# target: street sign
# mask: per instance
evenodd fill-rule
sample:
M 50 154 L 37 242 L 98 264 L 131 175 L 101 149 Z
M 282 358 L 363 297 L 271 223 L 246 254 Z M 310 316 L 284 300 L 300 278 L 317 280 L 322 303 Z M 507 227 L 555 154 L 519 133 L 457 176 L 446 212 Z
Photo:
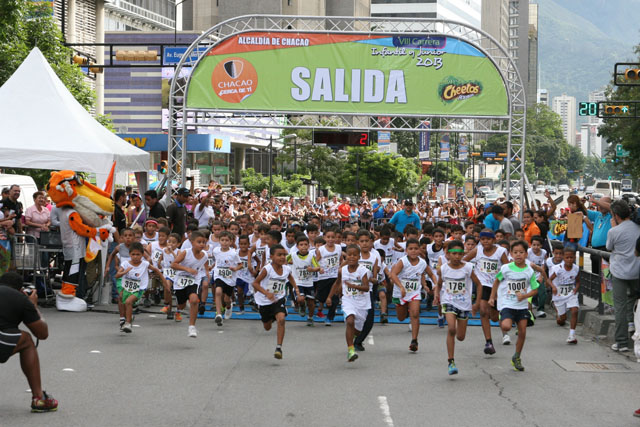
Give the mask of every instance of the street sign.
M 187 47 L 176 46 L 178 47 L 165 47 L 163 51 L 163 63 L 166 65 L 177 65 L 186 51 Z M 191 53 L 191 57 L 193 61 L 197 60 L 200 53 L 202 53 L 208 48 L 202 47 L 198 47 Z
M 483 152 L 482 156 L 485 157 L 492 157 L 490 158 L 496 157 L 496 152 Z
M 629 151 L 622 148 L 624 147 L 620 143 L 616 145 L 616 157 L 628 157 L 629 155 Z

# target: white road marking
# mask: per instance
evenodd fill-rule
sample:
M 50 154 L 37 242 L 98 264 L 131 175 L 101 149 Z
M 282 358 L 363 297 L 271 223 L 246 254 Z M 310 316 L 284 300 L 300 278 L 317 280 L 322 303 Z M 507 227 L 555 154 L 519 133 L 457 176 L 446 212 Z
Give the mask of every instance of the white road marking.
M 28 389 L 24 392 L 28 393 L 31 393 L 31 389 Z
M 224 331 L 218 331 L 219 335 L 220 334 L 224 333 Z
M 136 324 L 131 325 L 134 327 L 140 327 L 140 325 Z
M 154 314 L 150 314 L 149 317 L 151 318 L 153 318 L 158 317 Z
M 63 371 L 68 372 L 75 372 L 75 370 L 71 368 L 64 368 Z
M 390 414 L 390 409 L 387 400 L 388 399 L 384 396 L 378 396 L 379 406 L 382 412 L 383 416 L 383 420 L 388 427 L 393 427 L 394 425 L 393 421 Z
M 374 340 L 373 335 L 370 334 L 367 339 L 368 344 L 370 345 L 374 345 Z
M 98 350 L 93 350 L 89 352 L 95 354 L 99 354 L 102 352 Z

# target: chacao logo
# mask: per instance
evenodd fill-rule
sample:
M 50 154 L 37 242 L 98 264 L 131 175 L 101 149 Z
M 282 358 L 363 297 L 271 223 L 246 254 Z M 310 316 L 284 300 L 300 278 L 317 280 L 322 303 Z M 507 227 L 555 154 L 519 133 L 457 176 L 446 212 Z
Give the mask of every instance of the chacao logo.
M 215 138 L 214 141 L 214 149 L 218 150 L 222 149 L 223 145 L 223 140 L 218 138 Z
M 146 146 L 147 138 L 145 137 L 125 137 L 124 140 L 128 142 L 132 145 L 136 146 L 139 148 L 143 148 Z
M 241 102 L 255 92 L 258 82 L 257 72 L 252 64 L 244 58 L 237 57 L 230 58 L 217 64 L 212 73 L 211 80 L 212 87 L 218 97 L 224 101 L 231 103 L 237 103 Z
M 463 100 L 480 95 L 482 91 L 482 85 L 478 82 L 468 82 L 470 81 L 463 82 L 453 77 L 449 77 L 439 84 L 438 93 L 443 102 L 448 103 L 457 100 Z

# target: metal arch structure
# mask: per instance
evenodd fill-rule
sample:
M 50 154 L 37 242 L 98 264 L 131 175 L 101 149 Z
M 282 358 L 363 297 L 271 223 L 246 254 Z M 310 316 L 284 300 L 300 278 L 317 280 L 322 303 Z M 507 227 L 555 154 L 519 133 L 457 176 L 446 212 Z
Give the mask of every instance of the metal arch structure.
M 506 90 L 508 101 L 508 116 L 494 116 L 402 115 L 382 118 L 373 115 L 344 113 L 334 114 L 306 112 L 276 111 L 197 109 L 187 108 L 186 97 L 191 79 L 191 74 L 185 79 L 174 78 L 170 87 L 169 109 L 168 182 L 175 180 L 186 183 L 186 170 L 179 171 L 180 165 L 186 165 L 186 140 L 187 130 L 202 126 L 250 127 L 259 128 L 301 128 L 406 131 L 418 132 L 424 130 L 409 119 L 429 120 L 432 124 L 431 132 L 494 134 L 508 135 L 505 196 L 509 198 L 512 174 L 520 175 L 520 206 L 524 206 L 525 182 L 526 91 L 515 63 L 504 47 L 488 34 L 479 29 L 463 23 L 438 19 L 413 19 L 399 18 L 258 15 L 246 15 L 227 20 L 207 30 L 188 48 L 176 68 L 175 76 L 180 76 L 183 68 L 196 67 L 200 61 L 211 49 L 231 36 L 252 31 L 271 31 L 295 33 L 316 33 L 339 32 L 343 34 L 391 34 L 444 36 L 457 38 L 474 46 L 491 60 L 501 76 Z M 338 121 L 340 126 L 328 125 L 320 119 L 329 116 Z

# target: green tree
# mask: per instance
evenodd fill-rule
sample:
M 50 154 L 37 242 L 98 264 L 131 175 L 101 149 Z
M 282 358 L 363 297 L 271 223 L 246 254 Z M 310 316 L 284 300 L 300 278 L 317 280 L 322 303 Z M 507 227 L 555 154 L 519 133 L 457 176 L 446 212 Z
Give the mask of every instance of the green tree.
M 630 119 L 608 118 L 604 120 L 604 125 L 599 128 L 599 135 L 606 139 L 610 146 L 610 154 L 614 155 L 614 147 L 618 144 L 622 144 L 623 148 L 629 152 L 629 157 L 621 166 L 623 171 L 630 173 L 634 177 L 640 177 L 640 119 Z M 614 86 L 610 85 L 606 91 L 607 100 L 614 101 L 640 101 L 640 86 Z M 640 44 L 634 47 L 634 52 L 637 56 L 636 62 L 640 62 Z M 618 172 L 612 175 L 618 176 Z

